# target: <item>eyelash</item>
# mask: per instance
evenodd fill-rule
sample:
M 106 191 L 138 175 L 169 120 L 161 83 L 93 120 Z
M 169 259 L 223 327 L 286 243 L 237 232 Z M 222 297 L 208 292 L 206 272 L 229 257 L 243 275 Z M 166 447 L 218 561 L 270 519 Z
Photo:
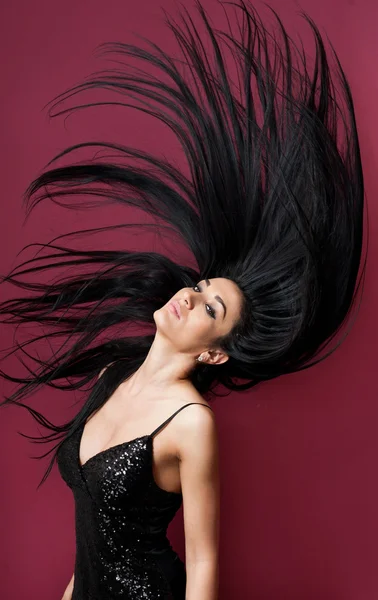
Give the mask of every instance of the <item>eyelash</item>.
M 211 317 L 211 318 L 215 319 L 216 317 L 216 311 L 208 304 L 205 305 L 205 306 L 210 308 L 210 310 L 206 310 L 206 311 Z M 192 288 L 195 292 L 197 290 L 194 288 L 198 288 L 199 291 L 201 292 L 201 291 L 198 285 L 196 285 Z

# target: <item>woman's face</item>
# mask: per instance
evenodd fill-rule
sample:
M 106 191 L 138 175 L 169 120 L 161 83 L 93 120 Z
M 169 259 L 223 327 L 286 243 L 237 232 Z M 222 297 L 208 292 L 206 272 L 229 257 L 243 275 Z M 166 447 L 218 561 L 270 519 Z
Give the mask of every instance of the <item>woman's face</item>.
M 179 352 L 195 355 L 205 351 L 212 346 L 213 341 L 218 337 L 229 333 L 240 317 L 242 302 L 242 294 L 238 287 L 232 280 L 224 278 L 203 279 L 195 286 L 181 289 L 160 309 L 154 312 L 154 317 L 158 332 L 168 338 Z M 179 309 L 179 318 L 172 308 L 171 302 Z

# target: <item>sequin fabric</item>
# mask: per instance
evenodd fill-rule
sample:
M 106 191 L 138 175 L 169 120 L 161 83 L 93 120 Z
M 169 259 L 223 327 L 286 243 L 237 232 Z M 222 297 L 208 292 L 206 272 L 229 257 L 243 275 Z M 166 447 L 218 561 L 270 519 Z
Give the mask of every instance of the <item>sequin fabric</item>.
M 159 487 L 153 478 L 153 438 L 188 403 L 179 409 L 152 433 L 109 448 L 91 457 L 84 465 L 80 465 L 79 450 L 84 424 L 63 441 L 57 456 L 58 468 L 63 479 L 73 492 L 75 504 L 76 553 L 74 586 L 72 600 L 185 600 L 186 576 L 184 564 L 171 546 L 166 534 L 168 526 L 182 503 L 182 493 L 169 492 Z

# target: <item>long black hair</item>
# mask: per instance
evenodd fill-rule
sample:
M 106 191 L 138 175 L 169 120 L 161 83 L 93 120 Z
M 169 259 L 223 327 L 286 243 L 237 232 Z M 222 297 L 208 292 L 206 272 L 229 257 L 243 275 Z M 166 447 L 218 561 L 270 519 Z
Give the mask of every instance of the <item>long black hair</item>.
M 40 251 L 2 278 L 29 293 L 0 303 L 1 323 L 42 325 L 43 333 L 14 345 L 8 355 L 16 353 L 29 372 L 27 377 L 11 376 L 2 369 L 0 375 L 17 384 L 17 389 L 1 403 L 23 405 L 39 423 L 53 432 L 34 441 L 60 441 L 38 459 L 59 448 L 63 438 L 72 434 L 92 412 L 102 406 L 111 393 L 143 363 L 155 336 L 153 313 L 182 288 L 196 285 L 202 278 L 223 277 L 233 280 L 244 294 L 240 319 L 229 334 L 214 342 L 230 356 L 227 362 L 214 366 L 197 363 L 189 377 L 198 392 L 213 398 L 220 384 L 229 390 L 245 390 L 267 380 L 308 368 L 327 357 L 340 344 L 330 345 L 351 311 L 366 266 L 364 261 L 359 280 L 357 275 L 362 261 L 364 186 L 353 100 L 348 82 L 332 44 L 333 71 L 319 29 L 307 14 L 301 13 L 311 29 L 316 43 L 312 71 L 302 45 L 298 48 L 271 7 L 278 33 L 267 30 L 255 8 L 243 1 L 221 3 L 233 7 L 239 32 L 215 30 L 199 1 L 196 5 L 206 34 L 202 37 L 187 9 L 180 13 L 181 25 L 166 15 L 166 22 L 176 39 L 182 56 L 171 57 L 148 39 L 138 46 L 127 43 L 105 43 L 99 50 L 117 59 L 117 68 L 97 72 L 54 99 L 48 106 L 51 118 L 99 104 L 132 106 L 161 120 L 173 131 L 184 150 L 191 176 L 187 177 L 167 160 L 127 146 L 104 141 L 77 144 L 56 155 L 25 192 L 26 215 L 45 199 L 68 208 L 90 208 L 101 202 L 137 207 L 160 221 L 155 224 L 118 223 L 98 230 L 156 227 L 179 236 L 193 256 L 196 267 L 181 264 L 157 252 L 93 250 L 76 249 L 61 244 L 62 236 L 42 245 Z M 87 390 L 88 398 L 77 416 L 58 426 L 21 400 L 43 385 L 64 390 Z M 114 101 L 66 106 L 75 96 L 98 87 L 119 95 Z M 52 164 L 71 157 L 83 149 L 101 150 L 102 157 L 74 161 L 61 167 Z M 226 61 L 226 48 L 231 52 L 238 76 L 238 86 L 232 84 Z M 34 348 L 49 342 L 52 356 L 41 359 Z M 143 335 L 125 335 L 134 323 L 148 327 Z M 94 230 L 82 230 L 68 235 L 86 235 Z M 42 481 L 49 475 L 56 451 Z M 211 53 L 205 47 L 205 37 L 210 41 Z M 98 379 L 99 372 L 109 364 L 107 371 Z

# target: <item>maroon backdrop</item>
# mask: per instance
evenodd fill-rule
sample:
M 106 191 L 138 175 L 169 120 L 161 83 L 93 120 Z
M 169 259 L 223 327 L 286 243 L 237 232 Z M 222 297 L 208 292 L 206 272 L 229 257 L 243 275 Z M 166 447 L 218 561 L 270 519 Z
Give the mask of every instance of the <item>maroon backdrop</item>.
M 377 115 L 377 3 L 372 0 L 302 0 L 301 7 L 309 12 L 321 28 L 325 28 L 339 54 L 353 88 L 360 134 L 370 218 L 370 251 L 363 302 L 353 330 L 341 348 L 330 359 L 308 371 L 265 384 L 254 391 L 217 400 L 215 407 L 221 439 L 222 496 L 221 559 L 221 600 L 252 598 L 256 600 L 375 600 L 378 596 L 378 507 L 377 462 L 378 447 L 377 356 L 377 236 L 376 167 L 378 156 Z M 42 109 L 48 100 L 103 64 L 94 60 L 92 51 L 100 42 L 114 40 L 136 41 L 132 30 L 174 51 L 172 34 L 167 34 L 160 5 L 175 14 L 175 1 L 131 0 L 89 1 L 13 0 L 1 6 L 2 129 L 0 227 L 0 269 L 3 273 L 16 263 L 16 253 L 28 242 L 51 239 L 58 234 L 117 218 L 117 213 L 66 211 L 44 204 L 24 226 L 20 196 L 30 181 L 54 154 L 69 144 L 90 139 L 112 139 L 162 153 L 185 166 L 181 150 L 171 132 L 139 111 L 117 109 L 75 114 L 64 126 L 62 118 L 49 121 Z M 23 410 L 11 409 L 0 412 L 1 532 L 0 565 L 0 599 L 5 600 L 60 600 L 74 566 L 74 507 L 70 491 L 61 480 L 56 467 L 45 485 L 35 492 L 48 461 L 31 460 L 29 456 L 42 453 L 48 447 L 33 445 L 17 434 L 18 430 L 31 434 L 39 433 L 34 421 Z M 59 422 L 77 409 L 72 403 L 81 396 L 42 389 L 33 400 L 34 405 Z M 298 31 L 309 42 L 309 29 L 297 14 L 298 4 L 290 0 L 271 0 L 291 32 Z M 178 514 L 169 531 L 173 545 L 183 555 L 182 513 Z M 217 26 L 225 26 L 224 13 L 214 0 L 203 0 Z M 146 236 L 135 240 L 139 247 L 164 249 L 160 240 Z M 1 327 L 1 349 L 11 344 L 13 332 Z M 7 368 L 20 373 L 18 363 L 10 361 Z M 123 234 L 108 242 L 117 248 Z M 170 241 L 165 242 L 164 251 L 170 252 Z

